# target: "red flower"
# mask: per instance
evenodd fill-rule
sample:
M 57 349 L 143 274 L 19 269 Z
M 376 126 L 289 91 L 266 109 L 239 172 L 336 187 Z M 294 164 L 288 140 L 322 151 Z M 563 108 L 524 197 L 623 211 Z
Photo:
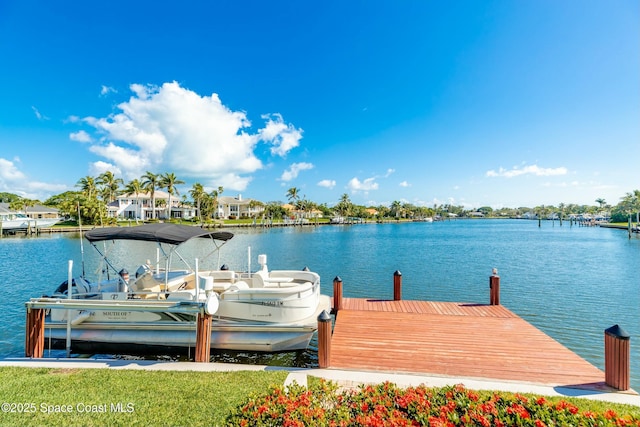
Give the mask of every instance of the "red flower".
M 521 405 L 513 403 L 512 405 L 507 408 L 507 413 L 510 414 L 514 414 L 524 419 L 528 419 L 530 418 L 530 414 L 529 413 L 525 407 Z
M 617 416 L 616 412 L 610 409 L 609 409 L 605 411 L 604 416 L 607 419 L 613 419 L 617 417 Z
M 498 412 L 495 403 L 496 402 L 490 401 L 489 402 L 483 403 L 479 405 L 479 408 L 481 412 L 489 414 L 496 416 L 498 415 Z
M 518 393 L 515 393 L 515 398 L 521 402 L 524 403 L 528 403 L 528 398 Z

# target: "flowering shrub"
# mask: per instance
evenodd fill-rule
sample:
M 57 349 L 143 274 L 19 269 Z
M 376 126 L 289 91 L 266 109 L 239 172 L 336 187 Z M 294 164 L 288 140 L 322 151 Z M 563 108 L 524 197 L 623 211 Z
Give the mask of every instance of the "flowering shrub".
M 427 426 L 444 427 L 467 426 L 529 426 L 536 427 L 559 426 L 640 426 L 640 418 L 633 416 L 619 416 L 610 409 L 601 414 L 582 410 L 566 401 L 550 402 L 543 397 L 529 398 L 518 394 L 512 395 L 487 394 L 483 397 L 461 385 L 439 388 L 429 388 L 421 386 L 402 389 L 388 382 L 373 386 L 362 386 L 357 389 L 338 392 L 337 384 L 323 380 L 308 389 L 295 384 L 285 389 L 274 386 L 266 396 L 254 396 L 233 411 L 227 418 L 228 426 L 279 426 L 290 427 L 313 426 L 341 427 L 352 426 Z

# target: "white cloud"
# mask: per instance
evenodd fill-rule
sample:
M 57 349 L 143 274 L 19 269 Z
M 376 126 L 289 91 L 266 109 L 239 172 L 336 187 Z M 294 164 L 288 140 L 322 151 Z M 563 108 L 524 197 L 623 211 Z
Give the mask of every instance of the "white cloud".
M 42 114 L 41 113 L 35 106 L 33 106 L 31 107 L 35 115 L 38 120 L 50 120 L 49 117 L 46 116 Z
M 271 115 L 263 115 L 262 118 L 268 121 L 265 128 L 259 130 L 259 134 L 261 139 L 271 144 L 271 154 L 276 156 L 285 157 L 288 152 L 299 145 L 300 140 L 302 137 L 302 129 L 297 129 L 290 124 L 286 125 L 283 120 L 282 116 L 279 114 L 273 114 Z
M 117 93 L 117 90 L 111 87 L 104 85 L 102 85 L 100 94 L 101 96 L 105 96 L 109 94 L 110 93 Z
M 302 162 L 300 163 L 296 163 L 292 164 L 288 170 L 284 171 L 280 179 L 286 182 L 290 181 L 296 178 L 301 171 L 313 169 L 314 165 L 310 163 Z
M 257 144 L 262 141 L 272 145 L 271 153 L 282 157 L 291 149 L 298 146 L 303 131 L 285 123 L 280 114 L 263 116 L 267 121 L 265 127 L 252 134 L 247 129 L 252 125 L 244 112 L 231 110 L 222 103 L 216 93 L 204 97 L 173 82 L 158 87 L 133 83 L 130 88 L 133 93 L 129 100 L 118 105 L 119 112 L 103 118 L 87 117 L 81 121 L 94 127 L 99 135 L 89 150 L 121 170 L 126 180 L 138 177 L 148 171 L 159 173 L 173 172 L 182 179 L 192 178 L 202 181 L 203 185 L 218 186 L 240 191 L 244 190 L 251 180 L 250 174 L 262 168 L 264 163 L 253 154 Z
M 88 142 L 92 142 L 92 138 L 86 131 L 82 130 L 77 132 L 69 134 L 70 139 L 74 141 L 86 143 Z
M 347 188 L 353 192 L 361 191 L 366 192 L 373 190 L 378 190 L 378 183 L 375 182 L 375 178 L 368 178 L 361 182 L 358 178 L 354 177 L 347 183 Z
M 384 178 L 386 178 L 393 174 L 394 172 L 395 174 L 395 169 L 393 169 L 389 168 L 384 176 Z
M 19 170 L 13 162 L 0 157 L 0 182 L 12 182 L 26 179 L 25 175 Z
M 407 181 L 404 181 L 399 184 L 400 187 L 407 188 L 411 186 Z
M 334 180 L 325 179 L 320 181 L 317 184 L 318 186 L 323 187 L 330 189 L 333 189 L 335 186 L 336 185 L 336 181 Z
M 546 176 L 552 176 L 565 175 L 569 172 L 565 167 L 553 168 L 542 168 L 536 165 L 530 165 L 522 168 L 515 167 L 510 170 L 507 170 L 501 167 L 498 171 L 490 170 L 486 172 L 486 176 L 491 177 L 500 177 L 511 178 L 523 175 Z
M 114 175 L 118 176 L 122 173 L 118 167 L 110 163 L 105 162 L 101 161 L 98 161 L 91 164 L 89 172 L 91 176 L 98 176 L 104 173 L 104 172 L 111 171 Z
M 90 151 L 98 155 L 112 160 L 112 164 L 120 169 L 120 165 L 127 165 L 126 172 L 132 169 L 135 171 L 142 171 L 142 173 L 134 173 L 134 178 L 140 175 L 150 168 L 151 164 L 145 153 L 116 145 L 112 142 L 102 145 L 94 145 L 90 147 Z M 105 163 L 99 161 L 98 163 Z
M 64 191 L 68 189 L 65 185 L 47 183 L 32 181 L 18 168 L 14 162 L 0 157 L 0 191 L 13 193 L 25 198 L 43 200 L 48 198 L 51 193 L 60 192 Z

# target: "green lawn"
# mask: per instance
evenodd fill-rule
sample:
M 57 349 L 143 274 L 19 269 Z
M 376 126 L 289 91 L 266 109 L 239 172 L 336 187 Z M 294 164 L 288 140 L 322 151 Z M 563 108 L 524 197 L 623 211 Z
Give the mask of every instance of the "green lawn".
M 208 426 L 222 425 L 228 413 L 254 393 L 265 393 L 271 385 L 282 385 L 288 373 L 284 371 L 200 372 L 171 372 L 95 369 L 49 369 L 0 367 L 0 400 L 3 404 L 0 419 L 0 426 L 106 426 L 161 426 L 165 425 Z
M 0 402 L 2 406 L 0 413 L 0 426 L 200 426 L 215 426 L 224 425 L 226 417 L 240 405 L 255 397 L 268 395 L 271 386 L 283 387 L 288 371 L 195 372 L 98 369 L 59 369 L 6 367 L 0 369 Z M 583 411 L 603 412 L 611 408 L 621 414 L 640 416 L 640 407 L 613 404 L 582 399 L 552 398 L 552 401 L 567 400 L 574 402 Z M 319 385 L 319 380 L 308 376 L 310 387 Z

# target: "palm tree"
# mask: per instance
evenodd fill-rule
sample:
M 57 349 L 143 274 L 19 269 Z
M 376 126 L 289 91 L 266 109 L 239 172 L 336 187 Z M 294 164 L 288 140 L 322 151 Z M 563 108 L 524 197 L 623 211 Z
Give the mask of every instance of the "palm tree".
M 123 178 L 115 178 L 114 174 L 110 171 L 106 171 L 97 177 L 96 184 L 103 186 L 103 193 L 106 204 L 114 201 L 119 192 L 120 185 L 124 183 Z
M 138 222 L 138 218 L 141 212 L 139 204 L 139 194 L 143 191 L 143 187 L 141 183 L 138 179 L 134 179 L 128 183 L 125 188 L 126 195 L 135 195 L 136 203 L 136 225 Z
M 97 190 L 96 181 L 92 176 L 87 176 L 80 179 L 76 184 L 76 186 L 81 188 L 82 192 L 90 199 L 94 198 Z
M 603 207 L 606 203 L 606 201 L 604 199 L 600 198 L 596 199 L 595 202 L 599 204 L 601 210 Z
M 303 215 L 301 216 L 304 218 L 308 218 L 308 212 L 312 211 L 314 209 L 314 205 L 312 201 L 307 200 L 305 195 L 305 197 L 299 200 L 296 204 L 296 208 L 298 211 L 302 211 Z
M 179 191 L 177 190 L 176 185 L 184 184 L 185 182 L 177 178 L 175 174 L 173 172 L 169 173 L 166 173 L 160 176 L 160 180 L 159 184 L 160 188 L 166 188 L 169 195 L 167 206 L 168 214 L 168 218 L 171 219 L 171 196 L 174 194 L 179 195 Z
M 295 203 L 299 198 L 299 194 L 300 190 L 294 186 L 287 191 L 287 197 L 290 202 L 295 205 Z
M 397 221 L 400 218 L 402 209 L 402 204 L 398 201 L 396 200 L 391 203 L 390 208 L 390 213 L 391 215 L 396 217 Z
M 264 203 L 257 200 L 251 199 L 249 202 L 249 207 L 252 213 L 252 217 L 256 217 L 258 216 L 253 214 L 253 210 L 258 207 L 264 207 Z
M 635 190 L 626 194 L 622 199 L 621 204 L 623 208 L 631 219 L 633 213 L 636 212 L 636 222 L 639 223 L 640 221 L 640 190 Z
M 217 190 L 212 190 L 209 194 L 211 198 L 213 211 L 213 215 L 214 217 L 218 216 L 218 210 L 219 212 L 218 205 L 218 200 L 221 196 L 224 190 L 222 186 L 218 186 Z
M 201 211 L 201 202 L 205 194 L 204 187 L 199 183 L 194 183 L 191 190 L 189 192 L 196 205 L 197 216 L 200 217 L 202 216 Z
M 152 219 L 156 219 L 155 198 L 155 191 L 159 186 L 160 176 L 149 171 L 148 171 L 141 177 L 142 181 L 141 183 L 143 187 L 144 191 L 148 192 L 151 197 L 152 215 Z
M 37 201 L 32 199 L 24 198 L 23 199 L 22 197 L 17 199 L 10 203 L 9 208 L 18 212 L 24 210 L 25 215 L 28 216 L 28 208 L 36 205 Z
M 336 210 L 340 216 L 344 217 L 348 217 L 350 215 L 352 208 L 353 205 L 347 193 L 344 193 L 341 197 L 339 203 L 335 206 Z

